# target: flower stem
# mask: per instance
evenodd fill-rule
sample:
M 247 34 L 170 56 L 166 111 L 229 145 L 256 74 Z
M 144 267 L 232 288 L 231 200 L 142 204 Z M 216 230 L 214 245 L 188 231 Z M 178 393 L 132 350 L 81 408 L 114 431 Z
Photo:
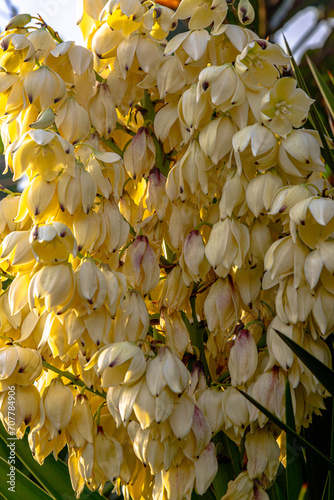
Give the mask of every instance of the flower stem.
M 105 391 L 100 392 L 91 388 L 86 386 L 82 380 L 77 376 L 67 371 L 63 371 L 55 367 L 44 360 L 43 361 L 43 366 L 48 370 L 50 370 L 70 380 L 73 384 L 85 389 L 86 390 L 92 393 L 105 399 L 106 399 L 106 395 Z

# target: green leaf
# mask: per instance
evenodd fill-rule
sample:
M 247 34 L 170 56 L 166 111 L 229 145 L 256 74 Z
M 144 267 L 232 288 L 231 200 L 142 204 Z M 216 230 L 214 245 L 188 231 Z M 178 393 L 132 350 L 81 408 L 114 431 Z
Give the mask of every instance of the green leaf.
M 320 382 L 328 392 L 332 395 L 334 395 L 334 371 L 329 368 L 315 357 L 292 340 L 279 331 L 274 329 L 279 336 L 291 349 L 296 355 L 307 367 L 312 373 Z
M 16 457 L 20 460 L 34 477 L 39 484 L 47 491 L 52 498 L 73 499 L 74 497 L 74 493 L 69 476 L 69 472 L 65 463 L 59 460 L 57 462 L 52 456 L 48 456 L 45 460 L 43 466 L 40 466 L 37 461 L 33 458 L 29 445 L 25 437 L 24 439 L 15 441 L 16 445 L 15 450 Z M 8 435 L 2 425 L 0 425 L 0 438 L 7 444 Z
M 241 460 L 240 454 L 239 452 L 239 448 L 236 443 L 231 440 L 227 435 L 222 432 L 222 443 L 227 455 L 231 458 L 231 461 L 235 477 L 237 477 L 242 471 L 240 464 Z
M 292 437 L 296 439 L 301 445 L 309 448 L 313 453 L 317 455 L 318 459 L 330 470 L 334 472 L 334 461 L 333 461 L 310 443 L 273 414 L 266 408 L 262 406 L 259 402 L 255 400 L 249 395 L 240 389 L 236 389 L 249 401 L 256 407 L 275 424 L 284 431 Z
M 218 467 L 218 472 L 213 481 L 213 487 L 217 500 L 219 500 L 223 497 L 227 490 L 229 481 L 234 480 L 241 471 L 240 462 L 240 455 L 238 446 L 222 431 L 214 436 L 212 440 L 216 446 L 217 457 L 219 466 Z
M 331 426 L 331 440 L 330 457 L 333 461 L 334 457 L 334 397 L 332 400 L 332 405 Z M 328 497 L 327 495 L 328 500 L 332 500 L 334 497 L 334 476 L 333 472 L 329 471 L 328 474 Z
M 306 467 L 304 461 L 304 457 L 301 448 L 294 438 L 288 434 L 286 436 L 286 461 L 287 491 L 287 500 L 295 500 L 298 496 L 304 482 L 302 468 L 302 461 L 305 471 Z M 286 387 L 286 424 L 294 431 L 296 431 L 291 395 L 289 380 L 287 378 Z
M 306 54 L 306 59 L 317 85 L 323 97 L 329 111 L 334 120 L 334 96 L 323 77 L 314 64 Z
M 196 308 L 195 304 L 196 296 L 192 296 L 190 299 L 191 308 L 192 308 L 193 323 L 190 323 L 185 313 L 181 310 L 181 316 L 188 330 L 192 344 L 197 348 L 200 354 L 200 361 L 202 362 L 207 383 L 211 384 L 211 378 L 209 370 L 206 359 L 204 347 L 204 335 L 207 329 L 197 320 Z
M 166 163 L 162 145 L 158 140 L 155 135 L 156 134 L 152 133 L 150 134 L 153 140 L 155 146 L 156 152 L 156 165 L 157 167 L 165 177 L 168 177 L 169 167 L 168 163 Z
M 220 500 L 227 491 L 228 486 L 228 482 L 234 479 L 233 474 L 233 469 L 231 464 L 223 463 L 219 465 L 217 474 L 212 484 L 216 495 L 216 500 Z
M 286 485 L 286 470 L 282 464 L 280 462 L 279 467 L 274 484 L 267 490 L 267 494 L 268 494 L 270 499 L 273 500 L 286 500 L 287 496 Z
M 216 500 L 216 498 L 214 494 L 210 488 L 204 493 L 206 494 L 199 496 L 194 490 L 192 493 L 191 500 Z
M 272 486 L 271 486 L 269 490 L 267 490 L 267 493 L 270 499 L 271 500 L 286 500 L 287 497 L 283 494 L 281 490 L 276 481 L 275 482 Z
M 25 498 L 29 500 L 52 500 L 53 497 L 47 494 L 44 490 L 34 483 L 16 468 L 15 469 L 15 492 L 9 491 L 8 488 L 12 485 L 7 483 L 10 466 L 4 458 L 0 457 L 0 476 L 2 479 L 0 482 L 0 492 L 6 500 L 12 500 L 23 499 Z
M 151 100 L 151 96 L 147 90 L 145 90 L 144 93 L 141 103 L 143 109 L 142 114 L 144 118 L 144 121 L 149 120 L 153 122 L 155 117 L 155 107 Z

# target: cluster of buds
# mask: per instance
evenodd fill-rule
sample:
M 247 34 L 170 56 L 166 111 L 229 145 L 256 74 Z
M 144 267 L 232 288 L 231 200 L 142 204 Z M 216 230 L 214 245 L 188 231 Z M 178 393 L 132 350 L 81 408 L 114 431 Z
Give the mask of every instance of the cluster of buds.
M 70 478 L 78 499 L 85 486 L 101 492 L 108 481 L 129 500 L 190 500 L 193 491 L 202 496 L 214 481 L 218 465 L 213 437 L 222 432 L 239 445 L 244 439 L 246 459 L 243 472 L 229 484 L 222 500 L 269 498 L 265 490 L 274 482 L 284 452 L 275 427 L 237 390 L 241 388 L 281 419 L 285 419 L 285 387 L 289 381 L 297 429 L 309 425 L 313 414 L 324 408 L 325 389 L 275 333 L 281 331 L 329 366 L 331 354 L 324 340 L 334 329 L 334 207 L 333 190 L 326 176 L 317 132 L 303 128 L 313 101 L 297 86 L 294 78 L 281 76 L 290 59 L 279 46 L 261 39 L 247 27 L 224 24 L 231 1 L 182 0 L 176 11 L 154 3 L 137 0 L 82 0 L 79 21 L 87 47 L 64 41 L 47 25 L 29 27 L 30 15 L 17 15 L 0 35 L 0 122 L 7 169 L 16 181 L 26 174 L 28 181 L 21 195 L 13 192 L 0 202 L 0 261 L 2 288 L 0 299 L 0 418 L 8 431 L 8 407 L 14 386 L 17 400 L 15 434 L 22 439 L 28 426 L 31 451 L 40 465 L 51 452 L 56 456 L 67 445 Z M 239 21 L 249 25 L 254 13 L 248 0 L 239 0 Z M 189 31 L 172 36 L 179 20 L 189 19 Z

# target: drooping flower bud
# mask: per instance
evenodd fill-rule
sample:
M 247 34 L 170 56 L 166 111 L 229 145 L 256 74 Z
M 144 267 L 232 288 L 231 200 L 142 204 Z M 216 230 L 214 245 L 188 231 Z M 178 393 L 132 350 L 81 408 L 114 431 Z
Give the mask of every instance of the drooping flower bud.
M 149 134 L 147 128 L 141 127 L 137 130 L 137 134 L 132 139 L 124 154 L 124 166 L 130 177 L 137 181 L 141 181 L 142 177 L 146 177 L 154 164 L 155 158 L 155 147 L 152 139 Z
M 106 138 L 110 137 L 116 125 L 117 115 L 114 100 L 107 84 L 103 84 L 97 83 L 96 86 L 95 93 L 88 103 L 88 110 L 91 123 L 96 129 L 100 135 Z
M 198 77 L 199 79 L 197 86 L 197 100 L 199 100 L 202 94 L 206 93 L 208 99 L 211 101 L 212 105 L 218 107 L 221 111 L 225 112 L 236 106 L 241 105 L 245 98 L 245 87 L 243 83 L 235 70 L 233 65 L 229 64 L 224 64 L 221 66 L 210 66 L 202 70 Z
M 64 99 L 66 94 L 66 88 L 65 83 L 61 77 L 57 73 L 46 66 L 41 66 L 35 70 L 28 73 L 24 80 L 24 89 L 29 103 L 34 105 L 39 111 L 51 107 L 55 104 L 58 103 Z
M 235 386 L 243 384 L 249 380 L 254 374 L 257 367 L 258 357 L 257 347 L 254 339 L 248 329 L 243 329 L 238 332 L 234 341 L 234 344 L 231 349 L 228 363 L 228 367 L 231 377 L 231 383 Z
M 32 18 L 30 14 L 18 14 L 13 17 L 5 27 L 5 31 L 6 31 L 17 28 L 22 28 L 31 21 Z
M 111 482 L 115 482 L 119 476 L 122 462 L 123 458 L 123 452 L 122 448 L 120 444 L 115 438 L 104 432 L 102 426 L 98 426 L 97 435 L 94 442 L 94 450 L 96 458 L 97 463 L 102 470 L 106 476 Z
M 249 0 L 240 0 L 238 6 L 238 16 L 239 20 L 242 24 L 247 25 L 252 23 L 255 17 L 255 12 L 252 5 Z
M 39 352 L 33 349 L 26 348 L 16 345 L 9 345 L 0 349 L 0 391 L 7 391 L 9 386 L 17 384 L 23 386 L 27 386 L 34 382 L 36 378 L 38 378 L 42 371 L 42 360 Z
M 117 310 L 115 320 L 113 336 L 115 342 L 124 341 L 122 340 L 135 341 L 144 339 L 148 331 L 149 325 L 149 316 L 146 305 L 139 291 L 133 289 L 128 291 L 125 295 L 123 300 L 122 307 Z
M 160 270 L 158 262 L 158 258 L 152 249 L 146 236 L 140 235 L 135 239 L 133 244 L 127 249 L 124 265 L 124 273 L 129 284 L 140 291 L 144 295 L 145 295 L 156 287 L 159 282 Z
M 209 330 L 214 331 L 218 329 L 224 331 L 229 328 L 234 329 L 235 326 L 239 317 L 239 299 L 238 294 L 231 278 L 226 278 L 224 279 L 218 279 L 210 288 L 210 290 L 204 304 L 204 310 L 207 320 Z
M 183 252 L 180 258 L 179 264 L 183 272 L 182 277 L 186 286 L 190 286 L 191 281 L 197 282 L 204 279 L 210 268 L 210 265 L 205 256 L 205 249 L 202 237 L 198 230 L 192 230 L 187 236 L 183 244 Z
M 251 500 L 269 500 L 269 496 L 267 494 L 259 484 L 250 479 L 247 470 L 239 474 L 235 480 L 229 481 L 227 493 L 223 496 L 221 500 L 241 500 L 244 498 Z
M 57 111 L 57 115 L 55 121 L 60 134 L 69 142 L 74 144 L 78 142 L 82 141 L 86 138 L 90 131 L 91 126 L 88 113 L 74 98 L 68 98 Z
M 73 400 L 73 396 L 71 390 L 62 383 L 61 379 L 57 378 L 52 380 L 52 382 L 43 395 L 45 411 L 46 416 L 50 423 L 49 429 L 51 440 L 66 428 L 70 420 L 72 414 Z
M 85 259 L 75 271 L 76 287 L 78 295 L 84 300 L 83 304 L 89 311 L 91 305 L 94 310 L 99 308 L 104 302 L 106 295 L 106 281 L 103 273 L 102 272 L 91 259 Z
M 11 434 L 14 427 L 17 436 L 21 439 L 24 435 L 28 425 L 33 426 L 37 419 L 40 406 L 40 393 L 35 385 L 25 385 L 27 386 L 15 385 L 14 393 L 10 390 L 14 388 L 9 385 L 9 391 L 2 393 L 2 397 L 0 401 L 0 418 L 7 432 Z M 9 419 L 10 409 L 15 406 L 14 418 Z M 14 419 L 16 423 L 12 423 Z
M 256 219 L 250 231 L 250 252 L 253 258 L 263 261 L 267 252 L 269 248 L 272 243 L 272 238 L 270 230 L 266 224 L 257 219 Z
M 269 210 L 273 197 L 276 193 L 283 185 L 283 179 L 273 170 L 260 175 L 259 175 L 250 181 L 247 187 L 246 194 L 247 205 L 257 218 L 263 212 Z
M 70 265 L 63 263 L 65 264 L 51 265 L 46 265 L 36 272 L 30 282 L 28 292 L 29 306 L 31 310 L 42 311 L 45 309 L 57 312 L 67 308 L 74 295 L 75 279 L 72 267 Z M 61 280 L 59 280 L 59 275 L 63 276 Z
M 180 311 L 176 311 L 168 314 L 166 307 L 161 307 L 160 312 L 160 325 L 165 332 L 166 340 L 166 344 L 172 351 L 175 354 L 181 359 L 182 359 L 186 349 L 191 353 L 192 349 L 190 342 L 189 332 L 182 318 Z
M 150 172 L 148 179 L 147 188 L 147 193 L 146 202 L 148 209 L 152 212 L 155 210 L 160 221 L 162 221 L 166 215 L 169 200 L 166 194 L 166 179 L 158 168 L 154 167 Z
M 182 394 L 188 387 L 190 383 L 190 374 L 180 359 L 175 355 L 171 351 L 168 347 L 160 347 L 158 354 L 148 365 L 146 376 L 147 383 L 150 391 L 153 396 L 159 396 L 163 389 L 167 386 L 176 394 Z
M 245 225 L 228 217 L 222 221 L 218 221 L 213 227 L 209 239 L 205 248 L 205 255 L 217 274 L 222 277 L 226 277 L 229 272 L 231 267 L 233 264 L 239 268 L 241 268 L 244 264 L 245 258 L 248 251 L 250 242 L 249 237 L 249 230 Z
M 265 429 L 257 429 L 254 433 L 248 432 L 245 441 L 245 447 L 247 455 L 247 471 L 251 480 L 261 476 L 264 473 L 270 483 L 275 479 L 279 464 L 279 459 L 280 451 L 279 446 L 273 434 L 268 429 L 264 428 Z
M 317 171 L 324 171 L 325 167 L 322 160 L 320 148 L 322 144 L 320 139 L 318 133 L 312 130 L 305 130 L 295 130 L 284 139 L 281 142 L 279 149 L 279 164 L 283 170 L 289 175 L 294 176 L 298 178 L 303 177 L 307 177 L 311 173 Z
M 264 171 L 273 166 L 277 163 L 277 157 L 278 147 L 277 140 L 274 134 L 265 127 L 260 125 L 259 122 L 239 130 L 234 136 L 232 142 L 234 150 L 235 158 L 238 168 L 239 176 L 243 172 L 250 181 L 253 178 L 257 171 Z
M 274 366 L 271 370 L 264 372 L 257 376 L 256 380 L 252 383 L 247 392 L 257 401 L 271 412 L 275 414 L 278 418 L 282 418 L 285 411 L 285 393 L 286 377 L 283 372 L 278 366 Z M 261 429 L 269 419 L 253 405 L 249 403 L 250 421 L 258 420 Z
M 163 306 L 167 308 L 168 314 L 172 314 L 174 311 L 181 310 L 189 310 L 190 306 L 189 300 L 190 298 L 192 287 L 186 287 L 182 278 L 182 271 L 180 266 L 176 266 L 168 275 L 164 283 L 164 284 L 159 304 L 159 307 Z
M 68 227 L 60 222 L 55 221 L 51 224 L 38 225 L 34 227 L 30 233 L 29 241 L 31 246 L 32 251 L 37 262 L 46 263 L 53 263 L 66 261 L 70 253 L 75 257 L 77 253 L 77 245 L 73 234 Z
M 137 381 L 143 374 L 146 368 L 146 364 L 144 355 L 138 346 L 135 345 L 128 342 L 118 342 L 105 347 L 98 351 L 84 369 L 88 370 L 97 363 L 97 369 L 98 373 L 101 377 L 101 383 L 103 387 L 111 387 L 116 386 L 119 384 L 130 384 Z

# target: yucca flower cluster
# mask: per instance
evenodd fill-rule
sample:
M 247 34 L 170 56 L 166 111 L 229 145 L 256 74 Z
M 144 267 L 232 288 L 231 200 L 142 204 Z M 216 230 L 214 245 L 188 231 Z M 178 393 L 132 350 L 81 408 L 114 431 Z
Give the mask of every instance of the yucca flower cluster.
M 2 292 L 0 298 L 0 406 L 2 423 L 7 429 L 8 387 L 16 386 L 16 435 L 21 439 L 29 426 L 29 445 L 40 465 L 51 452 L 56 456 L 67 444 L 69 474 L 78 499 L 85 485 L 101 492 L 109 480 L 126 499 L 189 500 L 193 491 L 202 496 L 215 478 L 218 468 L 216 438 L 221 431 L 245 450 L 244 469 L 230 484 L 223 500 L 268 499 L 266 490 L 273 482 L 286 451 L 282 432 L 237 391 L 241 388 L 280 418 L 285 419 L 285 387 L 289 380 L 297 429 L 307 425 L 324 406 L 325 389 L 278 336 L 278 329 L 329 366 L 332 356 L 324 340 L 334 329 L 334 192 L 325 175 L 318 133 L 304 127 L 312 101 L 291 77 L 282 76 L 290 59 L 279 46 L 261 39 L 247 27 L 225 24 L 230 0 L 182 0 L 176 12 L 148 0 L 82 0 L 79 23 L 87 44 L 86 48 L 62 40 L 48 25 L 33 26 L 30 15 L 14 17 L 0 37 L 0 101 L 1 135 L 5 148 L 6 164 L 16 181 L 26 174 L 29 181 L 22 194 L 11 193 L 0 202 Z M 252 22 L 253 10 L 248 0 L 239 1 L 239 20 L 245 24 Z M 189 30 L 166 40 L 179 21 L 189 19 Z

